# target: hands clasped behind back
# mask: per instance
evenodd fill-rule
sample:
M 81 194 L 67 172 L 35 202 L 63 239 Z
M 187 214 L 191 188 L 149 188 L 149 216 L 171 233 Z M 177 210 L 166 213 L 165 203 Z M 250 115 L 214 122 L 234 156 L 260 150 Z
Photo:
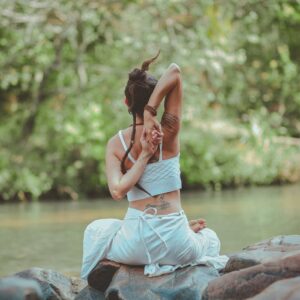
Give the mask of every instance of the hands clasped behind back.
M 163 133 L 160 131 L 155 129 L 149 130 L 147 135 L 147 129 L 143 127 L 143 131 L 140 140 L 142 147 L 142 151 L 145 155 L 149 156 L 149 158 L 153 156 L 157 150 L 159 145 L 162 141 Z

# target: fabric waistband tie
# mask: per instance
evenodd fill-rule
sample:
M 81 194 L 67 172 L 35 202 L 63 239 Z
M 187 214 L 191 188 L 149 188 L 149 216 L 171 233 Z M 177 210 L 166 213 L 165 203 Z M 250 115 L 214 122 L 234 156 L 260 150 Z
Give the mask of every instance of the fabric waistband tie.
M 143 229 L 144 224 L 148 225 L 148 226 L 151 230 L 158 238 L 163 244 L 167 251 L 168 247 L 166 242 L 159 233 L 151 224 L 148 219 L 154 217 L 158 217 L 164 219 L 172 218 L 181 216 L 185 215 L 183 210 L 179 211 L 179 212 L 163 215 L 158 215 L 157 212 L 157 208 L 153 207 L 148 207 L 143 211 L 137 210 L 133 208 L 129 208 L 125 217 L 125 220 L 138 220 L 138 228 L 139 236 L 141 237 L 146 253 L 149 264 L 152 264 L 152 259 L 144 238 Z M 147 212 L 151 211 L 151 210 L 155 213 L 147 216 Z M 165 252 L 161 250 L 162 256 L 165 256 Z M 162 257 L 158 257 L 157 260 L 158 260 Z
M 151 229 L 157 236 L 162 242 L 166 249 L 167 250 L 168 250 L 168 246 L 167 246 L 166 242 L 161 236 L 155 229 L 148 221 L 146 215 L 147 211 L 151 210 L 155 211 L 153 215 L 157 215 L 157 209 L 153 207 L 149 207 L 144 210 L 142 215 L 139 216 L 139 221 L 138 225 L 140 237 L 141 237 L 145 248 L 149 264 L 152 264 L 152 261 L 151 256 L 145 241 L 143 233 L 143 224 L 147 224 Z

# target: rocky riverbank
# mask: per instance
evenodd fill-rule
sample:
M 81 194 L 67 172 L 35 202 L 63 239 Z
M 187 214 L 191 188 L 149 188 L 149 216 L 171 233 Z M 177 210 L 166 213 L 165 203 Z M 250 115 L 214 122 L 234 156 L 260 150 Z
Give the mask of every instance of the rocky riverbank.
M 269 300 L 280 299 L 289 300 L 300 299 L 300 235 L 291 235 L 287 236 L 280 236 L 249 246 L 234 254 L 230 255 L 230 259 L 222 273 L 218 273 L 215 269 L 207 266 L 199 266 L 183 268 L 173 273 L 158 277 L 150 278 L 143 276 L 143 268 L 120 265 L 112 265 L 116 270 L 115 275 L 104 293 L 90 288 L 85 281 L 77 278 L 70 278 L 51 270 L 45 270 L 38 268 L 34 268 L 17 273 L 13 276 L 0 279 L 0 300 L 19 300 L 23 299 L 38 300 L 42 299 L 61 300 L 96 300 L 100 299 L 149 300 L 163 299 L 170 300 L 174 299 L 178 300 L 185 299 L 193 300 L 238 299 Z M 110 268 L 109 263 L 105 267 Z

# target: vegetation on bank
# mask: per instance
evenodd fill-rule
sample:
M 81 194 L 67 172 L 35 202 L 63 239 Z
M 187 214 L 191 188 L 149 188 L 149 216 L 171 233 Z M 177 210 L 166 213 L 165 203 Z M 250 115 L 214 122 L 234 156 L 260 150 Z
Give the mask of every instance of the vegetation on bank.
M 170 62 L 176 62 L 181 66 L 184 83 L 184 114 L 182 132 L 181 162 L 183 179 L 186 187 L 195 186 L 218 189 L 224 186 L 237 186 L 247 184 L 268 184 L 276 182 L 293 182 L 300 180 L 300 89 L 298 77 L 300 62 L 298 31 L 300 26 L 300 1 L 277 0 L 273 1 L 239 0 L 219 1 L 162 1 L 127 1 L 59 0 L 39 2 L 35 1 L 5 0 L 1 2 L 0 35 L 0 192 L 1 199 L 55 197 L 97 196 L 107 189 L 104 171 L 105 142 L 121 127 L 127 126 L 132 122 L 123 103 L 123 90 L 130 70 L 161 49 L 161 57 L 149 72 L 159 77 Z

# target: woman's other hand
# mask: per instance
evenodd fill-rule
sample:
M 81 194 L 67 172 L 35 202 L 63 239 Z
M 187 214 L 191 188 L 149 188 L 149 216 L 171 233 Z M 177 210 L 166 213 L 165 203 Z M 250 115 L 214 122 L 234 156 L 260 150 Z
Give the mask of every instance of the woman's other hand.
M 151 135 L 149 139 L 147 136 L 146 128 L 144 128 L 141 136 L 140 140 L 142 147 L 142 154 L 143 154 L 148 158 L 150 159 L 155 153 L 157 150 L 159 144 L 161 143 L 162 139 L 162 135 L 159 131 L 155 130 L 154 130 L 150 133 Z
M 155 129 L 156 130 L 152 130 L 151 135 L 151 140 L 153 144 L 158 145 L 162 142 L 163 134 L 163 133 Z

